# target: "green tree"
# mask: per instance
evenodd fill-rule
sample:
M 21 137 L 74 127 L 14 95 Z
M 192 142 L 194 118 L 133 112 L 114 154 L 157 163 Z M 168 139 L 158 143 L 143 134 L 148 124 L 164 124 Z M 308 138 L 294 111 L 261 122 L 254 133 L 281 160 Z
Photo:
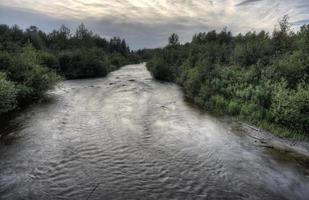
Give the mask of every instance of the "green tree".
M 169 38 L 168 40 L 169 44 L 169 46 L 175 46 L 180 44 L 179 41 L 179 36 L 177 34 L 173 33 Z

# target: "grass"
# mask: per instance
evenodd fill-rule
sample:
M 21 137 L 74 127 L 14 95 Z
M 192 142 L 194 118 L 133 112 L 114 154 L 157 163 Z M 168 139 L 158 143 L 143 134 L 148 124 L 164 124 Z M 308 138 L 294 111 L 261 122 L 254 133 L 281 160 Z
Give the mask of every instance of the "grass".
M 271 133 L 276 136 L 280 137 L 285 138 L 296 140 L 300 140 L 309 141 L 309 138 L 307 134 L 300 132 L 296 130 L 288 129 L 284 127 L 264 121 L 263 122 L 259 122 L 258 126 L 267 131 Z

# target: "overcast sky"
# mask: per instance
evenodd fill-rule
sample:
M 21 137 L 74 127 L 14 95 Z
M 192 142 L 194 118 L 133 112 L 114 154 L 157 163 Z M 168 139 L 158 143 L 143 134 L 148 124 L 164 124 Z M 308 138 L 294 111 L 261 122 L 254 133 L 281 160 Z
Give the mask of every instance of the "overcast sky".
M 193 34 L 199 32 L 205 32 L 213 29 L 220 30 L 226 27 L 236 33 L 263 29 L 271 32 L 278 20 L 287 13 L 290 17 L 290 21 L 296 30 L 301 25 L 309 22 L 309 0 L 0 0 L 0 24 L 6 24 L 10 25 L 17 24 L 22 28 L 26 28 L 31 25 L 35 25 L 47 32 L 59 28 L 62 23 L 74 30 L 82 21 L 89 29 L 104 37 L 119 36 L 125 38 L 133 49 L 148 47 L 148 48 L 164 46 L 167 42 L 167 37 L 174 32 L 180 35 L 181 41 L 185 42 L 191 40 Z

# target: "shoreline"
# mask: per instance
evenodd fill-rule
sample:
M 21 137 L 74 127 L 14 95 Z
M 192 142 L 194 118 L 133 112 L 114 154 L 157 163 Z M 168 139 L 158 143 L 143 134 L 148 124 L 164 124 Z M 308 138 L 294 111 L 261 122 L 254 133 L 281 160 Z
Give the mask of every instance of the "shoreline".
M 269 148 L 285 152 L 286 153 L 298 154 L 302 156 L 306 157 L 306 159 L 309 159 L 309 141 L 291 139 L 287 138 L 279 137 L 266 130 L 262 129 L 250 124 L 244 122 L 238 121 L 239 124 L 240 122 L 241 129 L 243 129 L 248 137 L 249 137 L 256 141 L 254 142 L 258 142 L 261 147 Z

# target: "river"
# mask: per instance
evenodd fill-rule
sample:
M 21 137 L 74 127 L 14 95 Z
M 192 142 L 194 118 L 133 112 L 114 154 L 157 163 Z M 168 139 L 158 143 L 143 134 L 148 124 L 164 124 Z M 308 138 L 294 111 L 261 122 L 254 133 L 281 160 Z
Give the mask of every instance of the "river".
M 309 199 L 309 169 L 301 163 L 256 144 L 235 127 L 234 123 L 221 117 L 215 117 L 191 107 L 183 99 L 181 88 L 174 84 L 155 81 L 146 69 L 144 64 L 126 66 L 111 73 L 106 78 L 65 81 L 49 94 L 46 101 L 32 106 L 21 113 L 1 129 L 8 134 L 7 139 L 2 140 L 0 146 L 0 199 L 10 200 L 23 199 L 36 199 L 40 200 L 55 199 L 122 199 L 126 200 L 151 199 L 173 199 L 177 200 L 206 199 L 261 199 L 265 200 L 300 199 Z

